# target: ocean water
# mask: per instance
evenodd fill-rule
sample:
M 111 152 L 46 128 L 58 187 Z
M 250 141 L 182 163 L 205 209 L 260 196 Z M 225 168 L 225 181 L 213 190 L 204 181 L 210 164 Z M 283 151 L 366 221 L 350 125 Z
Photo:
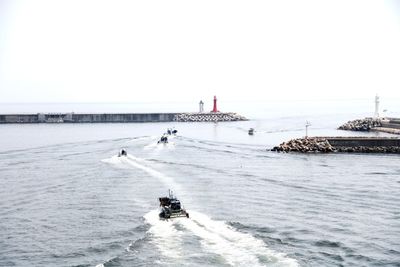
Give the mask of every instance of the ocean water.
M 224 123 L 150 123 L 128 124 L 62 124 L 0 125 L 0 266 L 275 266 L 400 266 L 400 157 L 395 155 L 351 154 L 282 154 L 266 150 L 290 138 L 304 136 L 304 121 L 311 120 L 310 135 L 355 135 L 351 133 L 335 130 L 338 125 L 350 119 L 369 115 L 362 109 L 370 103 L 361 101 L 359 105 L 327 104 L 317 112 L 307 103 L 300 103 L 296 108 L 284 109 L 281 104 L 255 105 L 248 108 L 241 106 L 241 114 L 251 117 L 251 121 Z M 168 189 L 172 189 L 189 212 L 190 217 L 164 221 L 158 220 L 158 197 L 167 195 Z M 158 137 L 170 127 L 175 127 L 179 133 L 166 145 L 157 143 Z M 127 148 L 128 157 L 116 157 L 120 148 Z M 254 136 L 249 136 L 246 131 L 253 126 L 256 131 Z M 26 107 L 27 112 L 34 112 L 38 107 Z M 96 108 L 82 105 L 81 110 Z M 70 107 L 54 108 L 62 112 Z M 380 135 L 377 133 L 363 133 L 363 135 Z

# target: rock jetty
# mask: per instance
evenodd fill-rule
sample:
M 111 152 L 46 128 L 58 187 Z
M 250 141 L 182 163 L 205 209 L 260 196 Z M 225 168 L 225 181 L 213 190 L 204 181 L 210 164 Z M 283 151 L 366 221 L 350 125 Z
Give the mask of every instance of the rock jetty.
M 174 121 L 181 122 L 213 122 L 232 121 L 243 121 L 247 120 L 246 118 L 242 116 L 235 113 L 232 113 L 213 112 L 209 113 L 183 113 L 175 115 L 174 120 Z
M 344 152 L 357 153 L 400 153 L 400 139 L 394 138 L 387 138 L 349 137 L 311 137 L 307 138 L 303 138 L 293 139 L 287 142 L 285 142 L 271 149 L 271 151 L 283 152 L 316 153 Z
M 340 130 L 363 131 L 369 131 L 373 128 L 382 126 L 381 119 L 375 118 L 363 118 L 365 119 L 360 119 L 349 121 L 338 128 Z
M 270 151 L 285 152 L 299 152 L 303 153 L 310 152 L 324 152 L 322 153 L 334 152 L 334 149 L 330 144 L 327 139 L 323 138 L 299 138 L 297 139 L 293 139 L 287 142 L 285 142 L 279 145 L 280 146 L 276 146 Z

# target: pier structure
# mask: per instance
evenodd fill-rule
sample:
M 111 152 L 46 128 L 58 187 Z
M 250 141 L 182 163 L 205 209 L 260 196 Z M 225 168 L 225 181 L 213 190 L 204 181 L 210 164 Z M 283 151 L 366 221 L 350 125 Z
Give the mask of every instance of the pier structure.
M 11 123 L 89 123 L 129 123 L 152 122 L 211 122 L 234 121 L 248 120 L 246 118 L 235 113 L 220 113 L 222 112 L 214 113 L 213 112 L 207 113 L 189 113 L 185 112 L 183 113 L 99 113 L 95 114 L 67 113 L 56 113 L 20 114 L 0 114 L 0 124 Z
M 360 119 L 349 121 L 338 128 L 340 130 L 359 131 L 363 131 L 368 132 L 366 131 L 384 132 L 394 134 L 400 134 L 400 118 L 391 118 L 385 117 L 387 118 L 368 118 Z
M 318 153 L 342 152 L 359 153 L 400 153 L 400 138 L 382 137 L 310 137 L 308 138 L 300 138 L 291 140 L 280 144 L 271 149 L 272 151 L 283 152 Z
M 141 122 L 167 122 L 174 121 L 175 116 L 180 113 L 96 113 L 92 114 L 84 113 L 39 113 L 37 114 L 0 114 L 0 124 L 3 123 L 118 123 Z

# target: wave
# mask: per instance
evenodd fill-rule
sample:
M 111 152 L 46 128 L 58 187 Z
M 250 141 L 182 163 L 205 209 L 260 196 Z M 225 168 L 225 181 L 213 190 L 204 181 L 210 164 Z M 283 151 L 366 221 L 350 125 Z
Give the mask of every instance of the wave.
M 114 264 L 119 261 L 119 257 L 115 257 L 111 258 L 102 263 L 96 265 L 95 267 L 100 267 L 115 266 Z
M 243 233 L 228 225 L 225 222 L 213 220 L 206 215 L 199 212 L 189 211 L 191 219 L 179 218 L 167 221 L 159 221 L 157 209 L 147 213 L 144 217 L 146 221 L 151 227 L 148 232 L 152 235 L 154 243 L 164 256 L 174 258 L 182 258 L 182 236 L 187 233 L 182 232 L 185 229 L 200 239 L 200 243 L 207 252 L 220 255 L 230 266 L 259 266 L 294 267 L 299 266 L 296 260 L 288 257 L 282 253 L 278 253 L 268 248 L 264 242 L 249 234 Z M 178 227 L 183 225 L 183 229 Z
M 191 220 L 181 220 L 181 224 L 189 230 L 199 237 L 203 239 L 202 245 L 207 249 L 224 257 L 229 264 L 233 266 L 292 266 L 290 267 L 299 266 L 296 260 L 288 257 L 284 254 L 275 252 L 267 247 L 263 241 L 251 235 L 237 231 L 235 228 L 228 225 L 222 221 L 216 221 L 201 213 L 192 211 L 190 212 Z
M 178 220 L 173 220 L 163 221 L 159 219 L 158 212 L 157 210 L 153 210 L 149 212 L 144 216 L 147 223 L 151 224 L 151 228 L 147 232 L 152 235 L 153 238 L 151 239 L 154 244 L 165 257 L 172 258 L 182 258 L 181 250 L 176 249 L 181 247 L 182 239 L 182 233 L 175 228 L 175 224 L 179 222 L 179 217 Z

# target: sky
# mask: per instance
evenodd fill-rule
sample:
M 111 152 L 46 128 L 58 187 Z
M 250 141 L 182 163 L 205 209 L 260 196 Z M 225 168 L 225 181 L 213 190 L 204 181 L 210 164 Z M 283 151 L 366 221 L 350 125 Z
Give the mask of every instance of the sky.
M 215 95 L 228 101 L 319 99 L 373 98 L 376 94 L 388 98 L 400 98 L 400 1 L 341 0 L 329 1 L 267 1 L 207 0 L 197 1 L 181 0 L 167 1 L 150 0 L 146 1 L 58 0 L 0 0 L 0 103 L 31 102 L 109 102 L 193 101 L 211 98 Z

